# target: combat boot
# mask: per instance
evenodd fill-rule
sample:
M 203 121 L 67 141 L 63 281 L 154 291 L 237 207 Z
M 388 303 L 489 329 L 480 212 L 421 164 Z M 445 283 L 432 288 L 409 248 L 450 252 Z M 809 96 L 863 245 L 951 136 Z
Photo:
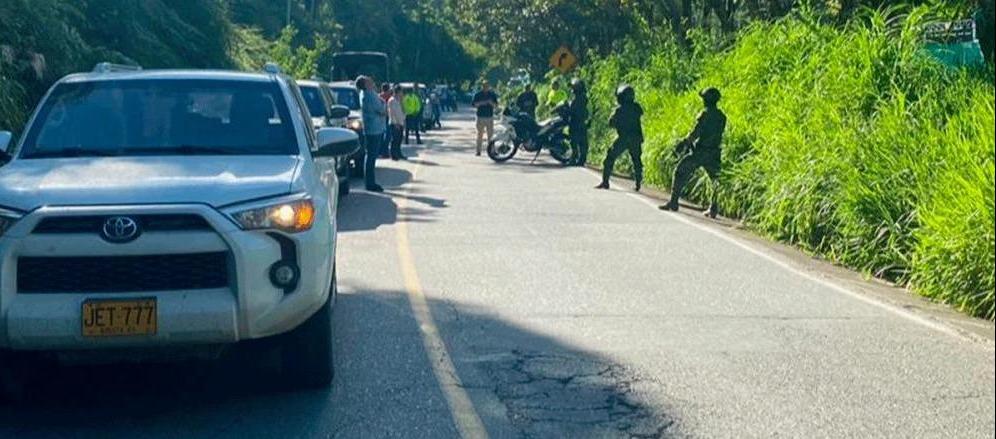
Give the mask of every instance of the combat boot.
M 663 211 L 670 211 L 677 212 L 679 209 L 679 204 L 675 199 L 670 200 L 667 204 L 659 206 L 659 209 Z
M 710 207 L 703 212 L 703 215 L 707 217 L 712 219 L 716 219 L 718 215 L 718 208 L 715 204 L 711 204 Z

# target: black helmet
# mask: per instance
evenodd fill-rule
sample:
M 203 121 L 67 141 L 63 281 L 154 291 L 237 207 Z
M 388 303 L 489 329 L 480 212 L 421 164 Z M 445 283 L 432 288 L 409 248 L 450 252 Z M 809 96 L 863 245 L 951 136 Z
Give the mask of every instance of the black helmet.
M 630 103 L 635 101 L 635 91 L 633 87 L 627 84 L 623 84 L 618 87 L 616 92 L 616 96 L 619 103 Z
M 700 96 L 704 102 L 708 106 L 715 106 L 720 101 L 722 96 L 720 92 L 717 88 L 711 87 L 701 91 Z

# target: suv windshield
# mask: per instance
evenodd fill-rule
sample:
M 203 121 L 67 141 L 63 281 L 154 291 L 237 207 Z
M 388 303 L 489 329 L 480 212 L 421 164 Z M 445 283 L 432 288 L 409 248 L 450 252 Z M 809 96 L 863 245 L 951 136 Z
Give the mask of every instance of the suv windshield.
M 347 88 L 337 87 L 332 89 L 335 94 L 335 101 L 340 105 L 346 106 L 351 110 L 360 110 L 359 94 L 357 90 L 353 88 Z
M 325 102 L 322 96 L 321 88 L 317 86 L 305 85 L 299 85 L 303 97 L 311 115 L 317 117 L 328 116 Z
M 160 155 L 293 155 L 299 153 L 294 129 L 279 85 L 272 82 L 164 79 L 131 79 L 58 84 L 44 103 L 26 136 L 21 155 L 24 159 L 60 157 Z

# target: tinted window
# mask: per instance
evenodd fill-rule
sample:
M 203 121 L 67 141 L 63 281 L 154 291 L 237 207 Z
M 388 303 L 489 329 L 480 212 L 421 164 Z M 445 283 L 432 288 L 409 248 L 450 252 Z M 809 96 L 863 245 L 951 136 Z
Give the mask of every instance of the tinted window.
M 352 88 L 334 88 L 333 91 L 335 95 L 335 102 L 339 105 L 345 106 L 352 110 L 360 110 L 359 94 L 358 91 Z
M 140 155 L 281 155 L 299 153 L 296 136 L 281 90 L 277 83 L 215 80 L 141 80 L 101 81 L 59 84 L 44 103 L 26 138 L 21 154 L 23 158 L 61 157 L 91 155 L 123 156 Z
M 311 115 L 317 117 L 327 116 L 326 104 L 324 100 L 320 88 L 316 86 L 300 85 L 300 90 Z

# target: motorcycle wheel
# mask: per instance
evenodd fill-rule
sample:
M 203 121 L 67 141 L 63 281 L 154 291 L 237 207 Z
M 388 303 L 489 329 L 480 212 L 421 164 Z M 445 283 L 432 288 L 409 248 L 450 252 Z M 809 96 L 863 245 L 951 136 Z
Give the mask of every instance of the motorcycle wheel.
M 550 153 L 552 157 L 562 164 L 567 165 L 574 157 L 574 151 L 566 140 L 565 141 L 557 142 L 549 148 Z
M 501 140 L 499 141 L 492 141 L 488 144 L 487 153 L 490 158 L 497 163 L 502 163 L 507 161 L 514 157 L 519 147 L 512 142 Z

